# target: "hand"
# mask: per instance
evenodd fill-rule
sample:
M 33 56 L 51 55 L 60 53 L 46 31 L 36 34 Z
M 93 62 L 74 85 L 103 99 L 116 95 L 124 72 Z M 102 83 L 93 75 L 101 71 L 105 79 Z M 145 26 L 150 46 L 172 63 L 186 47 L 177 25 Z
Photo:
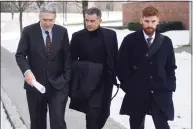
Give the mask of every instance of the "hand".
M 30 71 L 28 72 L 27 72 L 25 76 L 25 80 L 29 85 L 34 86 L 32 84 L 32 80 L 36 78 L 35 77 L 31 71 Z

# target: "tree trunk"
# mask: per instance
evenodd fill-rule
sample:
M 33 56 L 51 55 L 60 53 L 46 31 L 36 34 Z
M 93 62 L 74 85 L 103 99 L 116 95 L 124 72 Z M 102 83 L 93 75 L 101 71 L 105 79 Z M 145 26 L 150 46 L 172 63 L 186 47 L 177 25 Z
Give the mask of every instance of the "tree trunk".
M 40 10 L 41 5 L 44 4 L 44 1 L 36 1 L 38 7 Z
M 12 21 L 14 17 L 14 12 L 12 12 Z
M 82 12 L 83 16 L 84 28 L 86 28 L 85 16 L 85 12 L 88 8 L 88 1 L 82 1 Z
M 84 9 L 82 10 L 83 18 L 84 28 L 86 28 L 85 15 L 85 13 Z
M 22 32 L 23 27 L 22 22 L 22 13 L 24 12 L 20 11 L 19 14 L 20 12 L 19 16 L 20 28 L 20 35 Z
M 62 5 L 62 11 L 63 11 L 62 15 L 63 27 L 64 25 L 64 0 L 62 3 L 63 7 Z
M 68 5 L 67 7 L 68 1 L 66 1 L 65 4 L 65 21 L 67 21 L 67 12 L 68 10 L 67 9 Z

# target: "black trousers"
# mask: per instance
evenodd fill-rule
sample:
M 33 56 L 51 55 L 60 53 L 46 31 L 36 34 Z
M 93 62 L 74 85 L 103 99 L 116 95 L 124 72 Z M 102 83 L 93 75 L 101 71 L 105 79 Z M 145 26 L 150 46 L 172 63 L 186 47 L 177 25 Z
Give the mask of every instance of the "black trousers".
M 86 128 L 89 129 L 102 129 L 105 124 L 107 120 L 107 117 L 103 115 L 103 109 L 104 111 L 103 104 L 104 89 L 104 85 L 103 84 L 95 90 L 91 96 L 88 103 L 89 108 L 89 112 L 86 115 Z
M 51 86 L 47 84 L 46 89 L 46 93 L 44 94 L 42 94 L 38 91 L 36 89 L 32 90 L 26 90 L 27 99 L 30 116 L 31 124 L 31 128 L 29 129 L 47 129 L 47 123 L 46 125 L 47 117 L 47 106 L 49 107 L 50 123 L 50 125 L 51 129 L 66 129 L 66 124 L 64 118 L 65 114 L 65 110 L 68 97 L 68 88 L 67 86 L 61 90 L 57 90 Z
M 170 129 L 169 125 L 168 124 L 167 119 L 163 112 L 162 112 L 160 108 L 156 102 L 152 95 L 151 96 L 151 102 L 150 109 L 153 120 L 155 127 L 155 129 Z M 130 129 L 144 129 L 145 119 L 146 113 L 143 114 L 133 115 L 130 116 Z

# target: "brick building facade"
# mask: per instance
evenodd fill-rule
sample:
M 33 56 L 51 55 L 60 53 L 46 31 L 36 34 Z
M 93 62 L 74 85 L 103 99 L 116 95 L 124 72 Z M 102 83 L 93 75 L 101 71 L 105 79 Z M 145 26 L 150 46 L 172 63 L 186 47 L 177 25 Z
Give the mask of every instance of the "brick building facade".
M 128 2 L 122 4 L 123 18 L 123 25 L 127 25 L 130 22 L 134 22 L 139 21 L 140 17 L 141 17 L 142 11 L 146 6 L 151 5 L 152 5 L 158 9 L 160 13 L 160 21 L 181 21 L 184 25 L 186 29 L 189 29 L 189 2 Z

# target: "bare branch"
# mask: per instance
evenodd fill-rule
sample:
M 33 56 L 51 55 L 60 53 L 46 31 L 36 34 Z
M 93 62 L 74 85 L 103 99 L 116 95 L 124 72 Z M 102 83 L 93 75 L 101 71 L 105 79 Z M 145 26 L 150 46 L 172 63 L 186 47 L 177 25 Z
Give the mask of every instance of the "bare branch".
M 82 10 L 82 1 L 78 1 L 75 3 L 77 8 L 76 8 L 78 12 L 81 12 Z
M 37 0 L 36 3 L 39 9 L 41 6 L 41 5 L 45 3 L 46 2 L 42 1 Z
M 31 2 L 27 1 L 29 2 L 22 2 L 23 4 L 23 8 L 22 6 L 23 10 L 24 11 L 30 7 L 30 5 L 31 5 L 35 2 Z
M 30 7 L 30 5 L 34 2 L 28 2 L 30 1 L 26 2 L 28 1 L 24 2 L 20 1 L 16 1 L 14 2 L 10 2 L 10 5 L 16 9 L 17 11 L 22 12 L 23 12 Z
M 76 3 L 78 3 L 82 4 L 82 1 L 75 0 Z
M 10 5 L 16 9 L 18 12 L 20 9 L 18 3 L 19 2 L 10 2 Z

